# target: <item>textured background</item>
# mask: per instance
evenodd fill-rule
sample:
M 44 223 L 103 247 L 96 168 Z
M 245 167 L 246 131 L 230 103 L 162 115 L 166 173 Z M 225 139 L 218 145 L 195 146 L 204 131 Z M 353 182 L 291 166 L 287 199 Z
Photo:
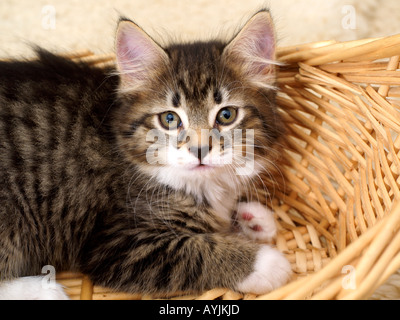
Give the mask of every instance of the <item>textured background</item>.
M 400 0 L 248 0 L 243 1 L 233 0 L 87 0 L 0 0 L 0 57 L 20 57 L 30 55 L 29 43 L 38 44 L 50 50 L 67 51 L 89 48 L 96 53 L 108 53 L 113 51 L 114 35 L 117 20 L 121 14 L 136 21 L 158 40 L 174 38 L 183 39 L 206 39 L 213 35 L 228 36 L 252 14 L 259 8 L 266 5 L 270 7 L 277 27 L 278 44 L 282 46 L 329 39 L 335 39 L 340 41 L 382 36 L 400 33 Z M 394 275 L 376 294 L 376 298 L 400 298 L 400 273 Z M 348 20 L 349 6 L 354 12 L 354 20 Z
M 25 55 L 31 51 L 27 45 L 30 42 L 39 44 L 49 49 L 58 51 L 90 48 L 97 53 L 110 52 L 113 48 L 113 37 L 118 16 L 122 14 L 136 21 L 157 39 L 162 38 L 161 34 L 174 35 L 178 34 L 180 38 L 188 39 L 199 38 L 203 39 L 216 34 L 228 35 L 258 8 L 266 5 L 270 7 L 277 26 L 279 45 L 285 45 L 330 39 L 347 40 L 400 33 L 400 1 L 394 0 L 249 0 L 242 1 L 232 0 L 86 0 L 0 0 L 0 57 Z M 345 5 L 351 5 L 355 9 L 356 19 L 354 29 L 343 28 L 342 23 L 346 18 Z

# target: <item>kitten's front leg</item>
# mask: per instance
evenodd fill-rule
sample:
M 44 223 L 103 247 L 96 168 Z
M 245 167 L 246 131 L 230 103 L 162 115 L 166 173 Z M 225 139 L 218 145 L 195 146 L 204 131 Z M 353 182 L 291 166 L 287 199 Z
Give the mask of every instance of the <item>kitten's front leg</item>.
M 97 246 L 90 259 L 84 263 L 85 267 L 84 273 L 90 275 L 95 284 L 113 288 L 119 291 L 124 291 L 136 293 L 164 293 L 187 292 L 200 292 L 220 287 L 227 288 L 238 291 L 259 294 L 266 293 L 285 284 L 291 276 L 291 266 L 282 253 L 267 245 L 260 245 L 236 236 L 214 233 L 198 233 L 191 231 L 195 227 L 187 221 L 178 225 L 172 230 L 173 222 L 169 222 L 168 229 L 156 229 L 138 233 L 128 230 L 121 230 L 122 238 L 118 238 L 114 229 L 112 242 L 104 242 L 107 237 L 103 237 L 103 243 Z
M 277 230 L 272 211 L 258 202 L 239 202 L 237 209 L 237 214 L 236 218 L 238 223 L 240 227 L 240 231 L 244 234 L 249 238 L 253 240 L 258 240 L 267 242 L 271 242 L 276 236 Z
M 237 284 L 236 289 L 242 292 L 248 292 L 258 294 L 263 294 L 271 291 L 287 283 L 291 276 L 292 272 L 290 264 L 281 252 L 266 245 L 262 245 L 258 251 L 256 257 L 253 267 L 253 270 L 247 277 Z

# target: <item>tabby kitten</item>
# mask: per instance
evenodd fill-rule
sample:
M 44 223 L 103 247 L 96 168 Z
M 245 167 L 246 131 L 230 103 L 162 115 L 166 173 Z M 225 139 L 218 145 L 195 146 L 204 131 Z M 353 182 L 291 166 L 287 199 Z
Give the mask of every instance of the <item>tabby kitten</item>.
M 74 62 L 38 49 L 38 59 L 30 62 L 0 62 L 0 256 L 0 298 L 67 298 L 60 287 L 46 289 L 40 276 L 43 265 L 52 265 L 57 271 L 74 270 L 88 274 L 95 284 L 112 288 L 119 291 L 148 293 L 197 292 L 218 287 L 259 294 L 265 293 L 285 283 L 291 275 L 289 263 L 279 251 L 264 243 L 275 237 L 276 229 L 271 211 L 250 197 L 260 173 L 274 165 L 283 126 L 275 106 L 274 30 L 268 10 L 263 10 L 256 13 L 230 42 L 215 41 L 172 44 L 164 49 L 135 24 L 127 19 L 121 19 L 116 36 L 117 70 L 105 70 Z

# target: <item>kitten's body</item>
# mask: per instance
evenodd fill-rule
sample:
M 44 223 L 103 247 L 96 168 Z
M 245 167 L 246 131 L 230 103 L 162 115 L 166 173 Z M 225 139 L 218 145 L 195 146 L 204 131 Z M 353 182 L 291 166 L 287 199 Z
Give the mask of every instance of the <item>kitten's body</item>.
M 75 270 L 86 273 L 98 284 L 130 292 L 153 292 L 198 291 L 219 287 L 259 293 L 268 291 L 288 280 L 290 266 L 280 254 L 268 246 L 256 244 L 233 232 L 232 220 L 240 197 L 249 192 L 250 178 L 239 178 L 223 167 L 201 170 L 173 165 L 148 165 L 145 156 L 150 143 L 144 143 L 146 132 L 155 126 L 150 109 L 161 101 L 167 106 L 171 88 L 179 92 L 172 109 L 188 118 L 195 129 L 209 127 L 203 115 L 208 113 L 209 104 L 218 105 L 230 97 L 240 101 L 243 83 L 234 86 L 237 70 L 219 62 L 227 45 L 219 42 L 173 45 L 165 50 L 169 60 L 167 69 L 158 66 L 152 82 L 146 81 L 144 90 L 140 71 L 132 79 L 129 75 L 111 76 L 112 72 L 78 64 L 42 51 L 36 62 L 0 62 L 0 275 L 3 280 L 40 274 L 42 266 L 51 265 L 58 270 Z M 259 135 L 267 135 L 265 148 L 260 148 L 258 156 L 268 157 L 281 132 L 276 112 L 269 106 L 267 110 L 247 107 L 239 127 L 260 129 Z M 273 103 L 273 91 L 247 88 L 251 104 Z M 253 206 L 257 218 L 269 213 L 264 209 Z M 276 232 L 273 227 L 263 239 L 269 238 Z M 120 55 L 120 68 L 124 71 L 124 56 Z M 174 83 L 164 89 L 165 83 Z
M 92 231 L 97 217 L 92 212 L 99 210 L 111 210 L 110 201 L 118 196 L 118 183 L 122 183 L 118 155 L 113 146 L 113 138 L 110 129 L 108 113 L 114 104 L 118 79 L 107 76 L 103 71 L 77 64 L 41 51 L 38 62 L 0 62 L 0 84 L 0 127 L 1 145 L 0 162 L 1 204 L 0 208 L 1 222 L 0 237 L 1 249 L 0 268 L 2 277 L 40 274 L 41 267 L 47 264 L 53 264 L 58 270 L 77 266 L 81 252 L 80 248 Z

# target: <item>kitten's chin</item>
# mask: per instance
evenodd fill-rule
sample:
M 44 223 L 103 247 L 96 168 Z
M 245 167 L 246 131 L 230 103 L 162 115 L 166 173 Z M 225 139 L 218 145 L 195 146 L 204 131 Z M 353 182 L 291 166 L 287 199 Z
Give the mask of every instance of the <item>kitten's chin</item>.
M 204 173 L 208 172 L 217 171 L 217 169 L 218 167 L 202 164 L 201 164 L 185 169 L 192 173 L 195 172 L 200 172 Z
M 172 165 L 168 165 L 151 169 L 148 173 L 154 178 L 160 182 L 168 185 L 175 189 L 184 189 L 191 185 L 196 185 L 200 184 L 205 185 L 217 181 L 221 184 L 225 183 L 229 185 L 238 181 L 243 182 L 257 174 L 256 170 L 249 174 L 241 174 L 241 170 L 236 170 L 228 166 L 219 166 L 200 164 L 198 165 L 184 165 L 180 166 Z
M 156 168 L 152 168 L 148 173 L 159 182 L 167 185 L 171 187 L 176 190 L 185 190 L 190 189 L 193 187 L 204 186 L 216 179 L 221 178 L 226 175 L 226 170 L 222 167 L 206 165 L 200 164 L 202 165 L 178 166 L 172 165 L 168 165 Z
M 208 180 L 214 176 L 223 174 L 227 170 L 223 168 L 224 167 L 202 164 L 186 166 L 171 166 L 170 168 L 171 172 L 175 172 L 178 175 L 184 180 L 188 181 L 199 180 Z

